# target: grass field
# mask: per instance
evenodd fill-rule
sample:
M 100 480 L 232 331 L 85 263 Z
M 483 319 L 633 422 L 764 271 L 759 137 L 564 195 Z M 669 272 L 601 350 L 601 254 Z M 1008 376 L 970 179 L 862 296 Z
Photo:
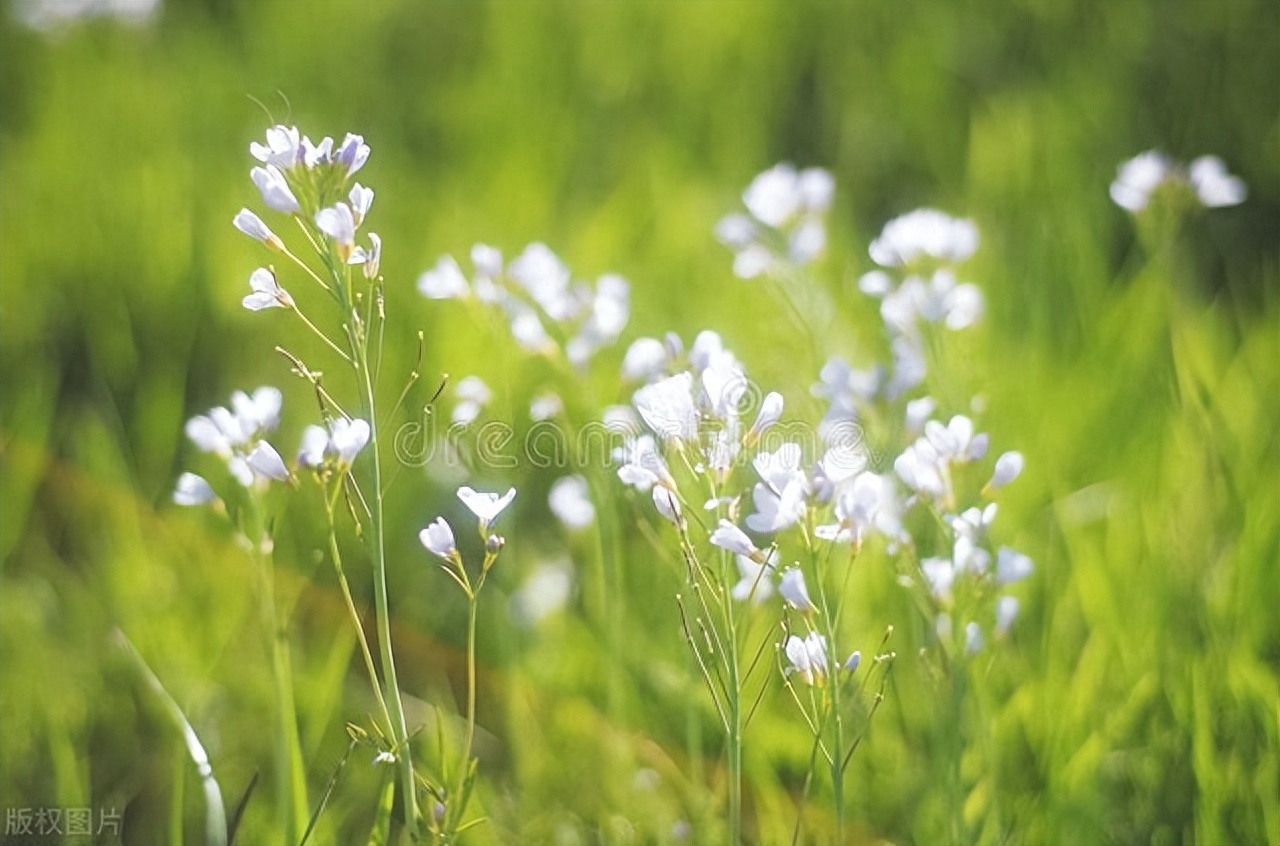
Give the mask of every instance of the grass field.
M 473 574 L 481 551 L 456 488 L 519 492 L 496 525 L 507 541 L 478 600 L 475 651 L 477 781 L 461 843 L 716 843 L 733 839 L 734 756 L 680 623 L 687 576 L 676 529 L 595 453 L 542 461 L 529 402 L 550 391 L 563 400 L 558 431 L 576 437 L 637 389 L 618 374 L 633 339 L 716 330 L 761 390 L 782 394 L 788 420 L 813 428 L 827 408 L 810 390 L 830 355 L 864 366 L 890 356 L 877 301 L 859 290 L 871 243 L 888 220 L 923 206 L 975 221 L 981 242 L 960 276 L 980 287 L 987 308 L 975 327 L 931 335 L 928 379 L 909 395 L 934 397 L 940 419 L 970 413 L 998 453 L 1020 450 L 1027 469 L 999 494 L 993 541 L 1030 555 L 1035 573 L 1008 589 L 1021 603 L 1015 623 L 973 656 L 949 648 L 900 576 L 916 565 L 879 538 L 839 572 L 840 641 L 863 652 L 862 679 L 886 679 L 883 700 L 836 793 L 814 754 L 814 738 L 784 685 L 780 600 L 741 606 L 741 641 L 766 644 L 759 709 L 741 737 L 741 840 L 748 843 L 1277 844 L 1280 827 L 1280 9 L 1274 2 L 737 2 L 373 2 L 172 0 L 144 24 L 88 19 L 41 31 L 20 22 L 21 3 L 0 4 L 0 795 L 9 843 L 56 842 L 15 828 L 18 811 L 89 808 L 95 825 L 117 813 L 119 830 L 94 842 L 208 843 L 206 794 L 179 727 L 118 636 L 124 633 L 202 741 L 229 812 L 254 781 L 235 842 L 285 843 L 281 819 L 296 823 L 279 757 L 278 684 L 257 564 L 219 514 L 172 503 L 178 474 L 218 470 L 183 434 L 186 420 L 262 384 L 285 394 L 277 445 L 289 462 L 317 401 L 275 346 L 295 351 L 349 397 L 359 385 L 299 320 L 240 307 L 251 271 L 271 261 L 301 306 L 341 338 L 323 291 L 230 225 L 242 205 L 266 213 L 248 174 L 267 126 L 292 123 L 313 137 L 358 132 L 373 150 L 358 179 L 378 193 L 368 224 L 382 236 L 387 319 L 381 370 L 388 624 L 416 764 L 437 778 L 467 733 L 468 602 L 417 537 L 440 514 L 450 521 Z M 305 819 L 341 772 L 309 843 L 368 842 L 395 774 L 361 744 L 342 767 L 350 722 L 368 728 L 379 712 L 333 565 L 320 491 L 273 486 L 274 602 L 290 653 Z M 416 280 L 448 253 L 464 267 L 473 243 L 497 245 L 508 259 L 543 241 L 584 281 L 615 272 L 630 282 L 630 321 L 582 370 L 522 347 L 493 307 L 420 296 Z M 779 162 L 828 169 L 835 179 L 825 254 L 800 274 L 744 281 L 714 230 L 755 176 Z M 1213 153 L 1249 187 L 1243 204 L 1207 210 L 1169 196 L 1134 216 L 1107 195 L 1119 164 L 1153 147 L 1182 162 Z M 336 541 L 368 639 L 377 640 L 376 565 L 342 506 Z M 548 510 L 550 486 L 568 472 L 585 475 L 596 519 L 573 531 Z M 477 422 L 446 444 L 458 382 L 476 374 L 493 390 Z M 390 436 L 430 402 L 445 373 L 429 461 Z M 865 421 L 874 470 L 892 474 L 900 419 Z M 799 537 L 778 534 L 785 559 L 803 559 Z M 864 725 L 873 683 L 850 723 Z M 691 519 L 698 553 L 714 549 Z M 415 366 L 422 375 L 390 414 Z M 887 674 L 870 659 L 894 650 Z M 964 484 L 981 488 L 990 460 Z

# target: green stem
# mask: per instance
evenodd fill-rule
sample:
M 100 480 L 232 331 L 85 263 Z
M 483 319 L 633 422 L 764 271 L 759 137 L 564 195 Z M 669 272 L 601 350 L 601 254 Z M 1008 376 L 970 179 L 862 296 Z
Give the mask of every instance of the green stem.
M 415 776 L 408 741 L 408 735 L 392 649 L 387 585 L 382 473 L 374 387 L 368 359 L 367 338 L 357 319 L 348 308 L 348 327 L 356 372 L 362 394 L 362 404 L 370 429 L 371 478 L 372 488 L 369 505 L 373 569 L 379 650 L 385 678 L 385 700 L 388 706 L 399 771 L 406 826 L 412 840 L 417 841 L 418 823 Z M 344 306 L 349 304 L 344 292 Z
M 291 663 L 286 626 L 278 619 L 274 588 L 274 572 L 270 553 L 263 551 L 259 540 L 254 556 L 257 561 L 261 583 L 261 611 L 264 627 L 271 642 L 273 677 L 277 724 L 275 773 L 278 807 L 278 828 L 285 843 L 295 843 L 308 822 L 309 811 L 292 681 Z

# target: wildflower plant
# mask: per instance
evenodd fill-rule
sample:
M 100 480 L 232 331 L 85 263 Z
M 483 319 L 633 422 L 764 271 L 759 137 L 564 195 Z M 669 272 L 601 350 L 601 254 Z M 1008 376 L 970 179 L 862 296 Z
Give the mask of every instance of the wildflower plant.
M 333 395 L 323 374 L 295 352 L 277 346 L 295 374 L 307 381 L 316 396 L 320 421 L 305 428 L 295 459 L 289 463 L 264 439 L 279 423 L 282 393 L 272 387 L 233 396 L 231 409 L 217 408 L 188 422 L 187 433 L 200 450 L 217 454 L 247 494 L 245 506 L 231 513 L 261 565 L 264 626 L 272 635 L 277 694 L 279 748 L 276 766 L 281 841 L 296 843 L 310 836 L 329 792 L 313 811 L 308 801 L 292 699 L 286 622 L 277 619 L 272 590 L 270 521 L 262 498 L 270 483 L 312 481 L 322 494 L 328 528 L 328 547 L 378 709 L 368 729 L 349 725 L 353 749 L 362 744 L 372 746 L 374 763 L 395 772 L 381 807 L 378 830 L 387 831 L 393 806 L 402 810 L 403 831 L 416 843 L 424 831 L 438 842 L 453 842 L 461 828 L 476 768 L 469 752 L 474 728 L 475 598 L 503 543 L 499 536 L 487 535 L 486 559 L 477 581 L 471 582 L 456 550 L 441 556 L 471 601 L 468 732 L 456 783 L 450 783 L 446 766 L 435 781 L 415 765 L 391 640 L 384 505 L 387 482 L 381 432 L 390 415 L 378 407 L 378 386 L 386 313 L 384 280 L 380 272 L 382 241 L 366 228 L 375 193 L 355 179 L 371 153 L 361 136 L 348 134 L 338 143 L 328 136 L 315 143 L 292 126 L 274 126 L 249 151 L 257 163 L 249 173 L 272 222 L 246 207 L 234 216 L 233 226 L 285 260 L 290 282 L 317 286 L 329 299 L 332 312 L 317 321 L 306 314 L 272 265 L 252 272 L 243 305 L 252 312 L 283 308 L 303 323 L 323 346 L 322 354 L 348 368 L 354 378 L 355 396 L 350 402 Z M 350 519 L 365 542 L 372 564 L 378 660 L 374 660 L 345 572 L 338 537 L 340 523 Z M 188 472 L 180 478 L 173 498 L 182 505 L 210 504 L 228 511 L 210 483 Z M 459 493 L 480 519 L 481 533 L 515 493 L 495 502 L 464 487 Z M 442 519 L 423 531 L 423 542 L 434 551 L 452 547 L 452 534 Z M 426 795 L 445 812 L 423 813 L 420 797 Z M 418 375 L 415 371 L 401 395 L 402 404 Z M 297 232 L 287 240 L 275 230 Z

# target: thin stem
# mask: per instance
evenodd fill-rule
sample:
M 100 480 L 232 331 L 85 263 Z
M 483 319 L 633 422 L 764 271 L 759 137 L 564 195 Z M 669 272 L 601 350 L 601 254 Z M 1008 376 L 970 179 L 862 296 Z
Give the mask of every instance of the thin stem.
M 291 301 L 290 306 L 293 311 L 312 332 L 323 341 L 326 345 L 346 362 L 351 363 L 351 358 L 314 324 L 299 308 L 296 304 Z

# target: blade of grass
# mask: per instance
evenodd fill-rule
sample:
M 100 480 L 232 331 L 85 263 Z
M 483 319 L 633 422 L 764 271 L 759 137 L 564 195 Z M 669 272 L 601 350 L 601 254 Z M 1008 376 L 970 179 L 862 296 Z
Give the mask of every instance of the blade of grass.
M 228 841 L 226 817 L 220 788 L 216 780 L 206 752 L 197 735 L 181 708 L 169 693 L 122 630 L 116 628 L 114 634 L 118 643 L 130 658 L 140 674 L 181 732 L 190 757 L 195 764 L 202 783 L 206 802 L 206 843 L 210 846 L 227 846 Z

